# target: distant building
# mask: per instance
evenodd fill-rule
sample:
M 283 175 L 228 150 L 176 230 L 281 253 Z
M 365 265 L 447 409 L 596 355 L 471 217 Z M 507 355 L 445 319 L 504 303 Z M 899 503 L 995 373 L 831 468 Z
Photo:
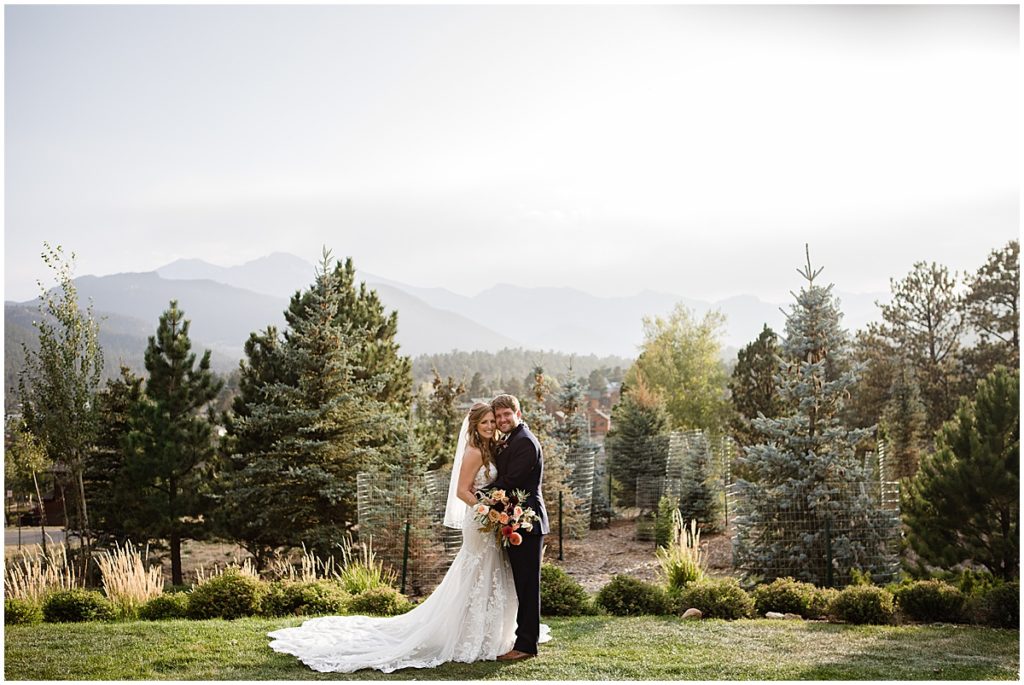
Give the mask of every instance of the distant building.
M 588 416 L 590 423 L 591 438 L 602 440 L 611 428 L 611 419 L 610 415 L 598 409 L 588 409 Z

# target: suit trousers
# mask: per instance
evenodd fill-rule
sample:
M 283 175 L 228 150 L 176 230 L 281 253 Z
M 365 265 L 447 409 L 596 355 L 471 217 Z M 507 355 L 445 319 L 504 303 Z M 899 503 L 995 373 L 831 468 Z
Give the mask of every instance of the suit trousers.
M 540 628 L 540 576 L 541 558 L 544 534 L 523 534 L 521 545 L 508 547 L 507 551 L 510 563 L 519 604 L 517 618 L 516 640 L 513 649 L 532 654 L 537 654 Z

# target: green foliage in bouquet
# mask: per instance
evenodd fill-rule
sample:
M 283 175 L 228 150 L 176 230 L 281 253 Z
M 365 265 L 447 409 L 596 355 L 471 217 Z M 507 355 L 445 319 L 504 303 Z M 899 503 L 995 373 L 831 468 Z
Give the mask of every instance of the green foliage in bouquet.
M 116 618 L 116 612 L 111 602 L 98 591 L 76 588 L 54 592 L 47 596 L 43 603 L 42 611 L 45 622 L 58 622 L 111 621 Z
M 958 588 L 940 580 L 923 580 L 899 586 L 894 593 L 895 605 L 911 619 L 921 622 L 956 622 L 962 620 L 966 597 Z
M 834 598 L 829 609 L 831 615 L 838 620 L 856 624 L 886 624 L 892 621 L 894 612 L 893 595 L 888 591 L 880 587 L 861 585 L 852 585 L 845 588 Z
M 40 607 L 35 601 L 13 598 L 9 598 L 4 600 L 4 625 L 28 624 L 41 622 L 44 618 Z
M 541 568 L 541 616 L 579 616 L 595 613 L 590 599 L 583 587 L 562 569 L 554 565 L 545 563 Z
M 352 597 L 348 604 L 348 612 L 352 614 L 367 615 L 390 616 L 401 614 L 410 610 L 414 605 L 397 590 L 391 587 L 386 586 L 368 589 Z
M 184 618 L 188 617 L 189 597 L 187 593 L 176 592 L 158 595 L 145 602 L 138 610 L 138 617 L 142 620 L 159 620 Z
M 681 592 L 679 605 L 681 609 L 695 608 L 700 610 L 704 618 L 738 619 L 752 617 L 754 610 L 754 601 L 735 578 L 708 578 L 690 584 Z
M 628 576 L 619 574 L 614 576 L 611 581 L 598 592 L 596 600 L 597 604 L 613 615 L 621 616 L 636 615 L 660 615 L 672 613 L 673 604 L 666 592 L 656 585 Z
M 221 574 L 201 583 L 189 594 L 188 613 L 190 618 L 198 619 L 219 618 L 232 619 L 256 615 L 260 612 L 262 598 L 266 591 L 263 583 L 258 579 L 235 568 L 229 568 Z

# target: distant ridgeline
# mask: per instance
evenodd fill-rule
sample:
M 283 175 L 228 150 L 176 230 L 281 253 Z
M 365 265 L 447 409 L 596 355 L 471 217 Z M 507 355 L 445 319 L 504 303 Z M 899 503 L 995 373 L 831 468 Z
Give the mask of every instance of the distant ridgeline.
M 583 355 L 549 351 L 505 348 L 497 352 L 475 351 L 469 352 L 457 351 L 441 354 L 424 354 L 414 358 L 412 371 L 415 386 L 431 382 L 434 368 L 442 378 L 453 377 L 469 386 L 475 374 L 479 373 L 487 389 L 511 391 L 515 389 L 522 391 L 522 385 L 537 366 L 542 366 L 546 375 L 564 379 L 568 374 L 571 365 L 573 375 L 587 379 L 593 371 L 600 371 L 607 381 L 620 380 L 633 361 L 630 357 Z

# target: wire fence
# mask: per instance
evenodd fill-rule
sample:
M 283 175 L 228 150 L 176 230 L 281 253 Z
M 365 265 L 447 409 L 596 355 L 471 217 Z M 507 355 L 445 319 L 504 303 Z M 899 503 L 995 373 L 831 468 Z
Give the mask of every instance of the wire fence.
M 636 540 L 654 540 L 658 505 L 664 495 L 669 497 L 677 507 L 685 504 L 683 499 L 695 480 L 701 479 L 717 505 L 716 509 L 723 520 L 714 522 L 713 529 L 727 528 L 730 514 L 727 493 L 729 478 L 729 465 L 737 450 L 734 441 L 727 436 L 713 438 L 698 430 L 670 432 L 661 446 L 664 453 L 660 459 L 652 455 L 647 456 L 644 463 L 649 466 L 639 470 L 629 491 L 635 494 L 630 506 L 622 511 L 626 516 L 637 519 Z M 700 461 L 704 463 L 703 472 L 699 472 L 696 465 Z M 651 443 L 650 451 L 658 450 L 657 443 Z
M 396 473 L 384 474 L 362 472 L 357 475 L 359 534 L 361 540 L 371 539 L 377 558 L 396 574 L 403 592 L 413 596 L 427 595 L 441 581 L 462 544 L 461 531 L 443 526 L 443 519 L 451 468 L 428 472 L 418 477 Z
M 596 466 L 596 459 L 601 448 L 597 445 L 589 446 L 584 445 L 568 452 L 566 456 L 566 463 L 570 473 L 569 478 L 569 487 L 576 501 L 576 508 L 579 520 L 583 521 L 583 529 L 577 532 L 583 536 L 589 527 L 594 497 L 594 482 Z
M 867 454 L 861 467 L 812 482 L 794 479 L 768 488 L 739 481 L 727 488 L 727 504 L 735 517 L 733 566 L 749 577 L 765 580 L 788 576 L 822 586 L 843 586 L 852 582 L 854 570 L 869 574 L 876 583 L 892 582 L 898 575 L 900 538 L 899 483 L 886 478 L 885 445 L 881 442 L 877 452 Z

